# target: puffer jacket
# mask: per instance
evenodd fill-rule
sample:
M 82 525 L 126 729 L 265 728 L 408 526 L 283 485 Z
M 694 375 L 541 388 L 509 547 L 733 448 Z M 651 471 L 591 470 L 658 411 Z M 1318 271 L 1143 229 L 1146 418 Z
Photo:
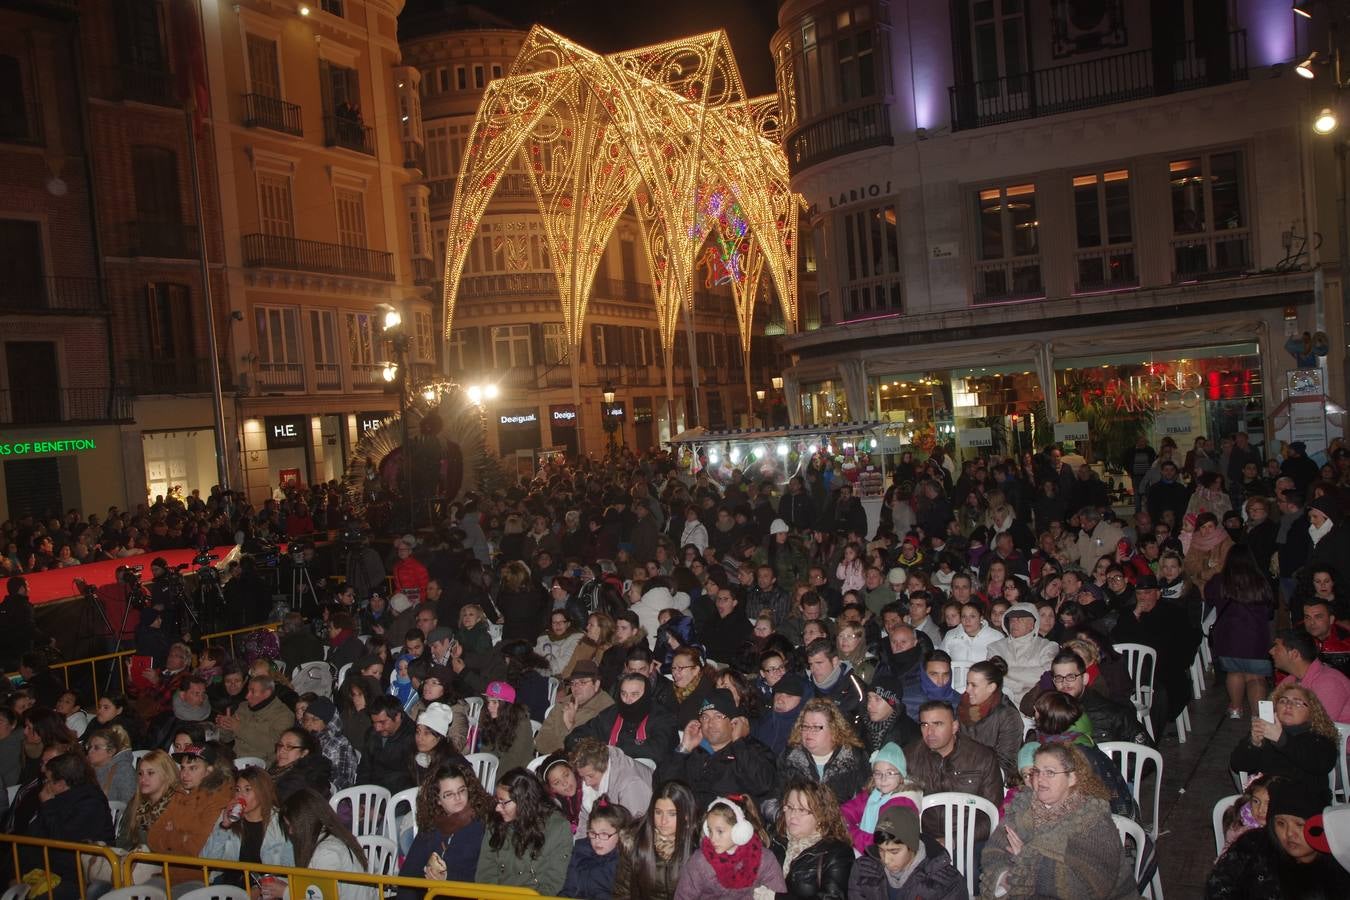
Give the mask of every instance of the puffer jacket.
M 854 863 L 854 854 L 850 844 L 826 838 L 801 851 L 784 872 L 787 890 L 776 894 L 777 900 L 788 900 L 792 898 L 821 898 L 825 900 L 845 900 L 848 896 L 849 877 Z M 787 844 L 786 838 L 778 837 L 773 842 L 771 849 L 781 866 L 786 856 Z
M 659 615 L 663 609 L 672 608 L 687 612 L 690 606 L 690 598 L 685 592 L 672 592 L 664 586 L 657 586 L 644 593 L 640 601 L 629 608 L 638 617 L 640 625 L 646 632 L 649 637 L 649 647 L 654 650 L 656 646 L 656 637 L 661 626 Z
M 559 896 L 581 900 L 610 900 L 621 850 L 618 846 L 605 856 L 598 855 L 587 839 L 581 839 L 574 844 L 565 881 Z
M 947 852 L 936 840 L 925 836 L 922 840 L 922 854 L 909 877 L 895 892 L 891 893 L 884 867 L 875 848 L 870 846 L 865 854 L 854 861 L 848 887 L 848 900 L 968 900 L 969 896 L 965 878 L 952 864 Z
M 550 813 L 545 824 L 543 846 L 537 854 L 524 858 L 516 854 L 512 840 L 508 835 L 499 850 L 491 847 L 491 831 L 484 832 L 474 881 L 480 883 L 531 888 L 546 896 L 555 896 L 561 889 L 565 880 L 573 847 L 573 836 L 567 820 L 561 813 Z
M 800 745 L 788 747 L 779 764 L 779 797 L 785 796 L 786 787 L 789 781 L 796 778 L 822 783 L 831 788 L 839 803 L 849 800 L 861 790 L 870 776 L 870 766 L 864 753 L 860 748 L 845 746 L 837 747 L 825 765 L 823 775 L 819 774 L 813 758 L 804 746 Z
M 1292 863 L 1265 829 L 1255 829 L 1239 836 L 1216 862 L 1206 881 L 1204 895 L 1207 900 L 1263 900 L 1280 897 L 1350 897 L 1350 874 L 1340 867 L 1330 855 L 1318 853 L 1310 864 Z
M 638 882 L 637 876 L 633 863 L 632 853 L 621 849 L 620 856 L 613 883 L 611 895 L 612 900 L 672 900 L 684 861 L 677 858 L 665 860 L 655 853 L 656 863 L 653 884 L 644 890 Z
M 611 803 L 629 810 L 635 818 L 648 808 L 651 800 L 653 771 L 629 757 L 616 747 L 607 747 L 608 760 L 607 767 L 598 791 L 583 784 L 583 803 L 576 829 L 577 835 L 585 835 L 589 818 L 589 812 L 600 796 L 605 795 Z
M 1023 718 L 1008 696 L 1002 695 L 1000 701 L 987 716 L 978 721 L 961 720 L 960 727 L 963 735 L 994 750 L 998 757 L 1006 780 L 1017 774 L 1016 760 L 1018 752 L 1024 742 L 1026 730 Z
M 1008 664 L 1008 671 L 1004 679 L 1003 692 L 1015 705 L 1020 702 L 1025 693 L 1038 683 L 1043 673 L 1048 671 L 1055 655 L 1059 652 L 1059 645 L 1039 636 L 1034 628 L 1028 634 L 1017 638 L 1005 637 L 989 645 L 989 657 L 999 656 Z M 1009 609 L 1003 620 L 1005 634 L 1007 630 L 1008 616 L 1014 611 L 1031 614 L 1034 621 L 1038 621 L 1036 607 L 1030 603 L 1020 602 Z

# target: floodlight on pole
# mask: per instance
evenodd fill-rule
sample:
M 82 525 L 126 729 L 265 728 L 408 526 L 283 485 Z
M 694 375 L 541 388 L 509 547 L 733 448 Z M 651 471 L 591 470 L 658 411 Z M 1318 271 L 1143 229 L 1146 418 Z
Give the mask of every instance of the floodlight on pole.
M 1319 56 L 1318 51 L 1314 50 L 1303 60 L 1295 67 L 1295 72 L 1300 76 L 1306 79 L 1312 79 L 1316 77 L 1314 66 Z
M 1335 131 L 1338 126 L 1338 118 L 1336 113 L 1331 107 L 1324 107 L 1313 120 L 1313 128 L 1315 132 L 1322 135 L 1326 135 Z

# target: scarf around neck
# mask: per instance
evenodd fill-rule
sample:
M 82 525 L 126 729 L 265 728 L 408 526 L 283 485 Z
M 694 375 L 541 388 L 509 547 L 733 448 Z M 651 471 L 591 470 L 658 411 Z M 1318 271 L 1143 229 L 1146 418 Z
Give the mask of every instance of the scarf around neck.
M 734 848 L 729 854 L 718 853 L 713 847 L 710 839 L 706 837 L 701 839 L 700 850 L 712 868 L 720 885 L 724 888 L 733 890 L 750 888 L 754 886 L 758 876 L 763 850 L 763 846 L 758 837 L 754 835 L 748 843 Z
M 864 809 L 859 826 L 859 830 L 868 834 L 875 832 L 876 824 L 880 811 L 885 804 L 892 799 L 901 796 L 899 792 L 884 794 L 874 787 L 869 794 L 865 803 Z
M 978 706 L 971 703 L 969 694 L 962 692 L 957 711 L 959 720 L 962 724 L 970 724 L 979 722 L 988 717 L 994 710 L 1002 699 L 1001 692 L 996 692 L 985 703 Z
M 1314 526 L 1310 522 L 1308 530 L 1314 548 L 1329 532 L 1333 527 L 1333 523 L 1330 519 L 1326 519 L 1321 527 Z
M 1190 542 L 1191 546 L 1203 552 L 1208 553 L 1218 547 L 1224 540 L 1228 538 L 1228 534 L 1221 528 L 1217 528 L 1209 532 L 1197 531 L 1193 534 Z

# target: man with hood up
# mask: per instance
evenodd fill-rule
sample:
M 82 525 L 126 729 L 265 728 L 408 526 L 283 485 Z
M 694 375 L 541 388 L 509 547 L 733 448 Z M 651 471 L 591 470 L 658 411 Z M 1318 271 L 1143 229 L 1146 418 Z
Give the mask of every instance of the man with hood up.
M 1060 647 L 1056 644 L 1038 635 L 1037 630 L 1039 619 L 1035 606 L 1026 602 L 1019 602 L 1010 607 L 1003 617 L 1003 629 L 1007 637 L 990 644 L 989 657 L 999 656 L 1008 664 L 1008 670 L 1004 680 L 1002 691 L 1016 706 L 1027 691 L 1038 683 L 1041 677 L 1049 668 Z

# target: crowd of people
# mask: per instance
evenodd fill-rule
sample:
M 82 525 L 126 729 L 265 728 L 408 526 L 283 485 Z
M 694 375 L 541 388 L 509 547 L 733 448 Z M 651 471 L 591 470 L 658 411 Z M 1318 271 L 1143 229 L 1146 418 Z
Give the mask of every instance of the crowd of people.
M 3 820 L 10 833 L 237 861 L 365 872 L 351 808 L 329 800 L 354 784 L 417 792 L 412 811 L 397 822 L 400 873 L 414 878 L 522 886 L 564 897 L 1138 897 L 1154 877 L 1157 847 L 1122 845 L 1113 815 L 1143 821 L 1133 788 L 1101 743 L 1166 744 L 1192 696 L 1192 663 L 1207 640 L 1231 716 L 1246 730 L 1229 763 L 1245 788 L 1225 819 L 1227 845 L 1208 880 L 1210 897 L 1350 896 L 1350 876 L 1305 825 L 1318 826 L 1350 710 L 1349 561 L 1350 451 L 1334 446 L 1321 469 L 1297 444 L 1270 462 L 1241 433 L 1211 451 L 1202 438 L 1183 458 L 1169 438 L 1155 451 L 1142 436 L 1121 464 L 1135 484 L 1135 511 L 1115 509 L 1095 469 L 1057 446 L 1020 458 L 955 461 L 943 448 L 895 466 L 874 527 L 856 495 L 856 470 L 817 454 L 791 475 L 683 465 L 667 454 L 548 461 L 527 483 L 450 502 L 439 525 L 396 538 L 387 558 L 369 541 L 350 548 L 342 572 L 299 543 L 305 573 L 276 629 L 253 632 L 234 655 L 194 643 L 172 592 L 149 591 L 126 636 L 152 664 L 132 671 L 125 694 L 70 689 L 49 671 L 47 658 L 3 628 L 27 615 L 22 572 L 107 546 L 151 552 L 365 527 L 353 507 L 329 486 L 252 508 L 231 494 L 159 502 L 134 514 L 5 523 L 12 574 L 0 621 L 21 672 L 0 708 L 0 779 L 16 791 Z M 974 848 L 951 838 L 942 807 L 925 808 L 924 797 L 947 791 L 977 796 L 1000 812 L 977 822 Z M 1119 644 L 1145 645 L 1155 653 L 1152 696 L 1140 697 Z M 74 859 L 52 853 L 58 897 L 75 895 Z M 201 870 L 169 870 L 175 892 L 202 879 Z M 272 608 L 267 596 L 240 616 L 261 623 Z M 492 754 L 496 775 L 480 780 L 476 754 Z M 271 880 L 260 896 L 284 896 L 285 879 Z

